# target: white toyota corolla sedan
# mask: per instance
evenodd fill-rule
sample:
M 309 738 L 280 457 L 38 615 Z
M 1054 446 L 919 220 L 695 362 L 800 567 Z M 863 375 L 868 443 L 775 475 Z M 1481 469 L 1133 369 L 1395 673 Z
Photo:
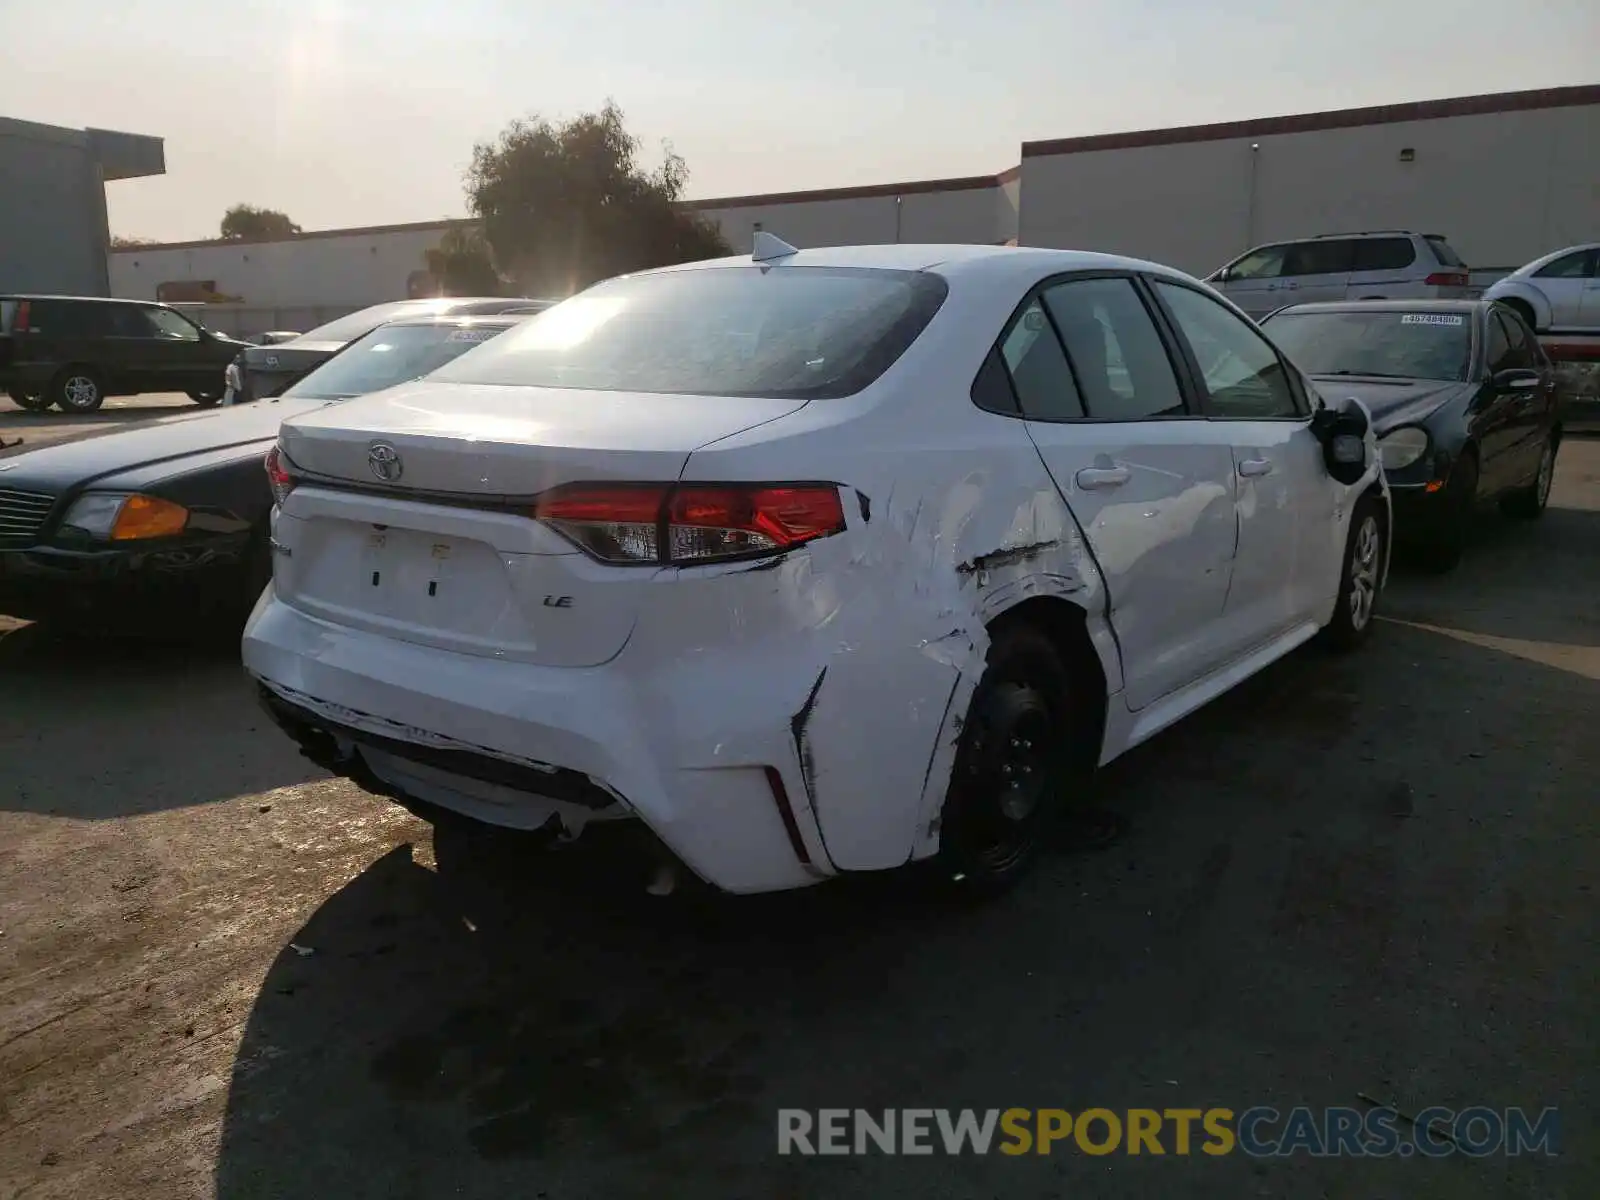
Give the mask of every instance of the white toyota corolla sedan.
M 1047 249 L 900 245 L 799 251 L 759 234 L 756 254 L 643 272 L 603 282 L 417 381 L 289 420 L 267 462 L 277 494 L 274 577 L 245 630 L 242 656 L 272 714 L 312 758 L 380 793 L 498 825 L 576 835 L 591 821 L 640 821 L 681 865 L 728 892 L 768 891 L 925 860 L 962 888 L 996 892 L 1027 870 L 1054 818 L 1082 801 L 1088 774 L 1318 634 L 1344 648 L 1367 635 L 1387 570 L 1391 510 L 1375 444 L 1360 402 L 1323 397 L 1243 314 L 1193 278 L 1145 261 Z

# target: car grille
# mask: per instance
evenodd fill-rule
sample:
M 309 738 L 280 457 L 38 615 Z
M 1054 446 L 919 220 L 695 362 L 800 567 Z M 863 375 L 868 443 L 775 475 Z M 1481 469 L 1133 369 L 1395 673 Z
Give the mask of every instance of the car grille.
M 0 548 L 32 544 L 55 503 L 55 496 L 46 494 L 5 489 L 0 489 Z

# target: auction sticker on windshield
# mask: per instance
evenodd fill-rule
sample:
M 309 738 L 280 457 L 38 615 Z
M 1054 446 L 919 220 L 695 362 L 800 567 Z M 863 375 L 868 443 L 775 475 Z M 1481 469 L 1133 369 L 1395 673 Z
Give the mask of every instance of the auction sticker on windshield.
M 1463 325 L 1465 321 L 1464 316 L 1457 314 L 1406 314 L 1401 317 L 1401 323 L 1409 325 L 1429 325 L 1458 327 Z

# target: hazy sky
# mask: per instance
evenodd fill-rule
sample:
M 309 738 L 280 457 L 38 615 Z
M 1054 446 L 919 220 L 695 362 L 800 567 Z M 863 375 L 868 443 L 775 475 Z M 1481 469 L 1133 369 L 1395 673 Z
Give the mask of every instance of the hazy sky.
M 165 137 L 167 176 L 107 185 L 112 232 L 168 240 L 215 236 L 222 211 L 237 200 L 282 209 L 307 229 L 432 219 L 465 214 L 461 177 L 473 145 L 521 114 L 573 115 L 615 98 L 648 145 L 668 138 L 689 163 L 692 198 L 994 172 L 1016 163 L 1020 141 L 1505 90 L 1600 82 L 1600 0 L 1437 0 L 1422 4 L 1344 0 L 947 0 L 632 0 L 296 0 L 295 4 L 247 0 L 0 0 L 0 115 L 78 127 L 97 126 Z

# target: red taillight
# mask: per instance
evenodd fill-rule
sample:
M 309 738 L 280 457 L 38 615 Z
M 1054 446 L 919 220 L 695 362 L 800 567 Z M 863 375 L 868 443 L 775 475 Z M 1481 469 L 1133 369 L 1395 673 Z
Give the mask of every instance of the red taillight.
M 29 330 L 30 326 L 31 301 L 23 300 L 18 302 L 13 321 L 13 332 L 23 332 Z
M 561 486 L 538 498 L 533 514 L 600 561 L 634 564 L 667 563 L 696 564 L 783 552 L 810 541 L 841 532 L 846 526 L 837 486 L 813 484 L 683 484 L 679 485 L 579 484 Z
M 265 469 L 277 504 L 281 505 L 295 486 L 295 480 L 287 465 L 287 458 L 283 454 L 280 447 L 275 444 L 267 453 L 264 462 Z
M 1454 272 L 1435 272 L 1426 277 L 1424 283 L 1431 286 L 1454 287 L 1465 287 L 1469 285 L 1470 277 L 1468 273 Z

